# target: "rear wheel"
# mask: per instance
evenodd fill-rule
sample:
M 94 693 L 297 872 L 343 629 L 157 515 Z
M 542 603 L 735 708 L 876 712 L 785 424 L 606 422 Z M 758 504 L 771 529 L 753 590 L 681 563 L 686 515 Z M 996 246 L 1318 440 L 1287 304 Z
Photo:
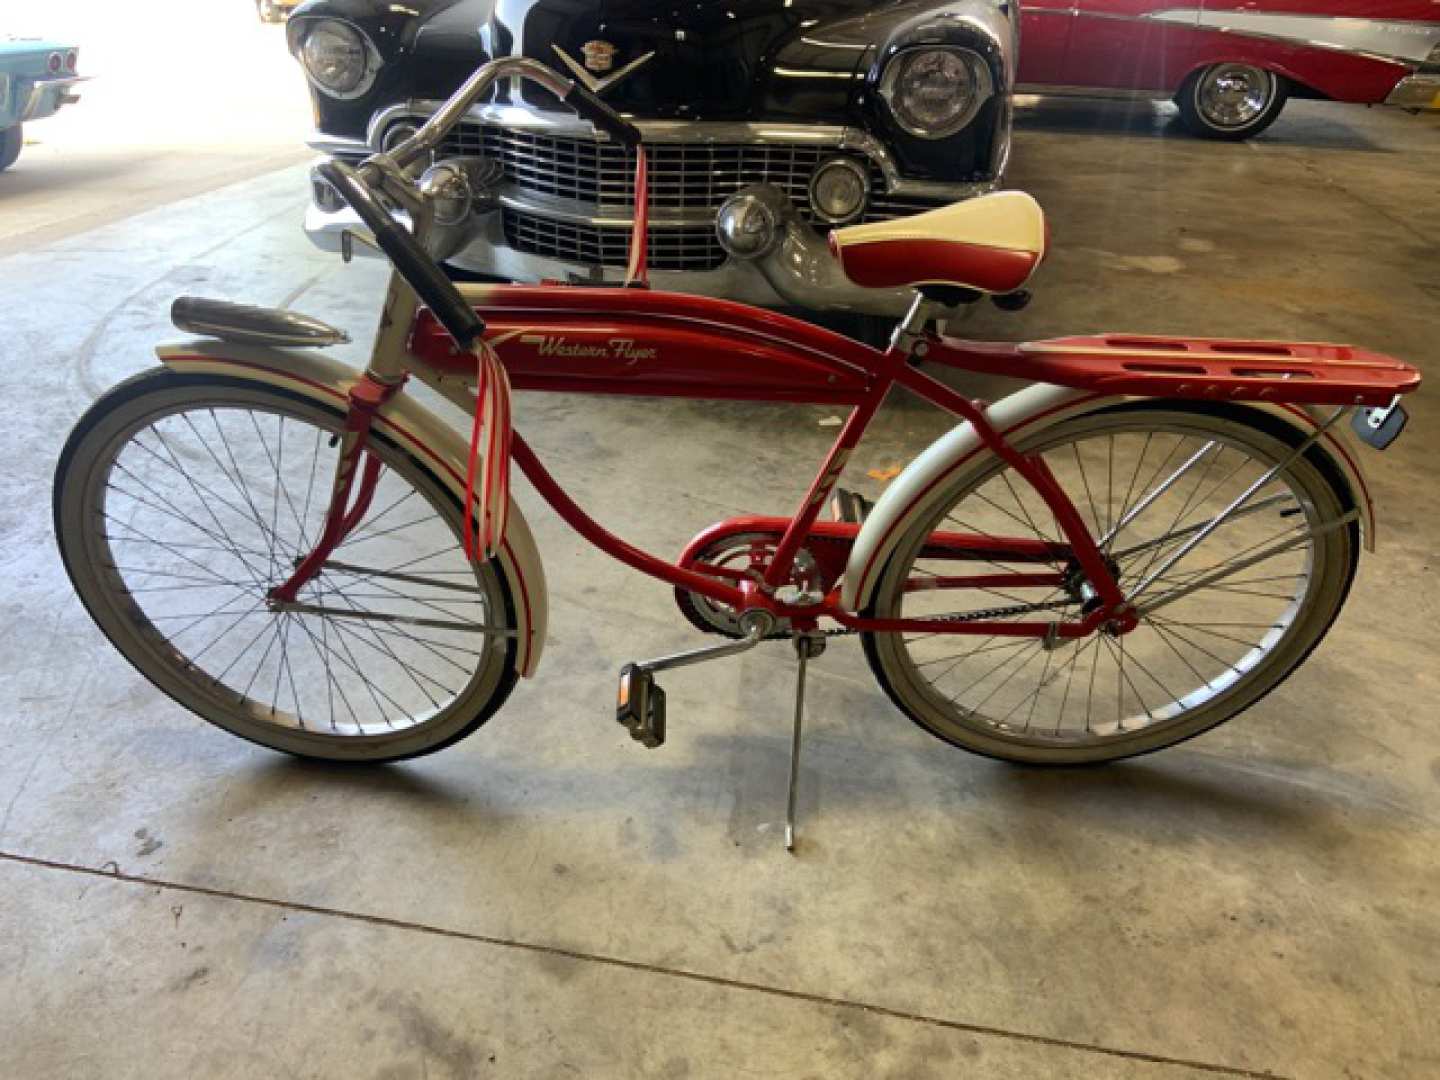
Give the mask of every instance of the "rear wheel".
M 7 169 L 18 159 L 23 145 L 23 125 L 17 124 L 0 132 L 0 171 Z
M 1062 422 L 1018 445 L 1047 464 L 1101 545 L 1128 598 L 1150 579 L 1135 601 L 1143 617 L 1134 632 L 1116 635 L 1100 632 L 1047 647 L 1040 638 L 949 634 L 869 634 L 864 641 L 871 667 L 896 704 L 927 731 L 962 748 L 1018 762 L 1064 765 L 1107 761 L 1160 749 L 1208 730 L 1252 704 L 1286 678 L 1323 636 L 1340 610 L 1358 561 L 1358 529 L 1325 469 L 1305 455 L 1266 480 L 1266 473 L 1293 452 L 1292 433 L 1257 426 L 1239 412 L 1145 404 L 1104 410 Z M 877 617 L 983 617 L 990 621 L 1079 621 L 1091 600 L 1083 574 L 1073 564 L 994 561 L 939 559 L 925 543 L 934 530 L 1064 543 L 1047 506 L 1010 467 L 991 457 L 961 469 L 948 483 L 937 508 L 904 535 L 879 578 L 871 610 Z M 935 577 L 1025 573 L 1063 574 L 1064 585 L 968 590 L 933 587 Z M 1213 530 L 1171 567 L 1165 564 L 1253 484 L 1259 483 L 1244 510 Z
M 1249 65 L 1227 63 L 1210 66 L 1193 73 L 1186 79 L 1175 99 L 1185 125 L 1192 133 L 1208 138 L 1237 141 L 1246 139 L 1261 132 L 1277 119 L 1288 98 L 1289 84 L 1285 78 L 1267 70 Z
M 424 464 L 377 432 L 369 445 L 384 467 L 369 513 L 299 596 L 314 612 L 273 611 L 265 602 L 269 589 L 285 580 L 319 537 L 345 420 L 341 412 L 281 389 L 208 375 L 182 375 L 162 369 L 132 379 L 103 396 L 80 421 L 63 450 L 55 482 L 55 524 L 63 560 L 77 592 L 102 631 L 140 672 L 182 705 L 229 732 L 278 750 L 331 760 L 382 761 L 427 754 L 476 730 L 504 702 L 516 680 L 516 638 L 511 584 L 497 561 L 472 565 L 461 548 L 461 505 Z

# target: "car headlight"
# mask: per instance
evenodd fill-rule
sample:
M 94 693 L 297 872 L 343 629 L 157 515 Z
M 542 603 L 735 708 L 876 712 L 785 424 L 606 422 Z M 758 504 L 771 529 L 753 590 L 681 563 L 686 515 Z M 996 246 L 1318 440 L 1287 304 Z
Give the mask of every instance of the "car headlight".
M 945 138 L 963 129 L 993 92 L 993 83 L 988 64 L 979 54 L 967 49 L 940 47 L 922 47 L 902 51 L 890 60 L 881 77 L 879 92 L 899 126 L 909 134 L 926 139 Z
M 848 157 L 834 157 L 821 162 L 812 176 L 809 187 L 811 207 L 818 217 L 831 224 L 843 224 L 855 219 L 864 209 L 869 192 L 869 175 L 864 165 Z
M 378 62 L 368 41 L 358 30 L 348 24 L 335 20 L 322 20 L 309 29 L 299 50 L 299 58 L 309 78 L 323 93 L 339 99 L 354 99 L 368 91 L 378 70 Z

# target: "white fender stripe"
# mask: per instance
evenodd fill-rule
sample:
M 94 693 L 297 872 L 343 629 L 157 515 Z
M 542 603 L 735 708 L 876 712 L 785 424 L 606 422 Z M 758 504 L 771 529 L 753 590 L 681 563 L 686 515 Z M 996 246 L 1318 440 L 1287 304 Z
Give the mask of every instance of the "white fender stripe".
M 1145 19 L 1176 23 L 1195 28 L 1280 40 L 1307 47 L 1337 50 L 1416 64 L 1424 62 L 1433 48 L 1440 44 L 1440 10 L 1432 21 L 1386 20 L 1323 15 L 1311 15 L 1229 10 L 1203 10 L 1192 7 L 1161 10 L 1140 16 Z
M 987 450 L 973 426 L 963 423 L 931 444 L 896 477 L 874 505 L 853 545 L 841 585 L 841 607 L 854 613 L 867 608 L 884 564 L 912 523 L 934 513 L 945 494 L 945 479 Z M 1088 391 L 1045 384 L 1032 384 L 986 409 L 988 421 L 1001 433 L 1011 437 L 1031 434 L 1074 415 L 1134 399 L 1121 396 L 1104 396 Z M 1358 510 L 1365 548 L 1374 551 L 1375 524 L 1369 488 L 1356 456 L 1343 435 L 1333 428 L 1317 444 L 1328 453 L 1349 486 L 1350 498 Z M 1281 419 L 1308 435 L 1321 424 L 1323 413 L 1296 405 L 1244 403 Z
M 330 405 L 343 404 L 358 372 L 317 352 L 204 340 L 162 345 L 155 350 L 162 363 L 176 371 L 212 373 L 259 382 L 295 391 Z M 535 673 L 544 647 L 548 617 L 548 597 L 542 563 L 533 535 L 518 506 L 512 500 L 500 559 L 519 588 L 515 599 L 519 648 L 517 669 L 528 678 Z M 465 498 L 464 478 L 469 446 L 457 432 L 411 396 L 400 394 L 391 399 L 376 413 L 376 422 L 391 439 L 415 452 L 455 494 L 462 504 Z

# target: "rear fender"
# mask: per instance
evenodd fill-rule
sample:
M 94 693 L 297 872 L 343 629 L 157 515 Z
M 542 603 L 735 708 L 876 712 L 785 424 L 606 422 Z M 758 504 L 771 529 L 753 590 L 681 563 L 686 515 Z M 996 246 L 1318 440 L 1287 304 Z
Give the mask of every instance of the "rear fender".
M 258 382 L 299 393 L 331 407 L 343 407 L 358 374 L 354 369 L 314 351 L 265 347 L 209 340 L 198 340 L 159 346 L 155 352 L 165 366 L 178 372 L 202 372 Z M 545 640 L 548 617 L 548 599 L 542 563 L 533 535 L 519 507 L 512 501 L 500 560 L 516 586 L 515 601 L 519 648 L 518 669 L 527 678 L 537 669 Z M 464 505 L 464 479 L 469 448 L 464 439 L 445 422 L 409 395 L 398 394 L 378 410 L 374 421 L 380 431 L 422 460 Z
M 975 429 L 966 422 L 936 440 L 894 479 L 869 513 L 850 553 L 841 588 L 840 607 L 853 613 L 867 609 L 883 566 L 911 525 L 937 511 L 949 485 L 944 483 L 963 467 L 979 464 L 988 452 Z M 1026 437 L 1076 415 L 1128 401 L 1145 400 L 1047 384 L 1033 384 L 988 407 L 985 415 L 996 429 L 1010 438 Z M 1358 511 L 1365 548 L 1374 550 L 1375 526 L 1370 491 L 1353 447 L 1334 427 L 1315 444 L 1340 480 L 1347 507 Z M 1271 403 L 1239 405 L 1253 409 L 1288 425 L 1301 436 L 1309 436 L 1322 424 L 1326 413 L 1321 408 Z

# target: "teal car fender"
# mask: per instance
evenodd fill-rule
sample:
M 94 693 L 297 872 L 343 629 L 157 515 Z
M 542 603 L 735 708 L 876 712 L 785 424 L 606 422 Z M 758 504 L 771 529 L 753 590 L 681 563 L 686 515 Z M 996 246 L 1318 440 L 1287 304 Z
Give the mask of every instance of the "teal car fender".
M 15 162 L 23 143 L 22 124 L 47 117 L 66 105 L 79 100 L 74 88 L 86 79 L 78 74 L 78 48 L 56 42 L 33 39 L 0 38 L 0 171 Z

